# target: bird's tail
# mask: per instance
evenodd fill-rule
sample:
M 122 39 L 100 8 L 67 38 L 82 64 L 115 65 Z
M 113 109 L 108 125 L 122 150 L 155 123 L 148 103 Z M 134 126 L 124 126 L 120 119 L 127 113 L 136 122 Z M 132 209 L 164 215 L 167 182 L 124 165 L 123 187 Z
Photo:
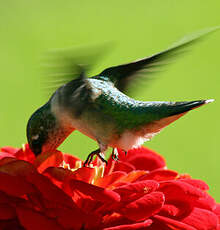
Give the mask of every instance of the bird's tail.
M 161 108 L 160 108 L 162 112 L 166 117 L 169 116 L 177 115 L 183 113 L 185 113 L 191 110 L 199 107 L 205 104 L 207 104 L 214 101 L 214 99 L 211 99 L 207 100 L 198 100 L 194 101 L 178 102 L 169 102 L 161 103 Z M 163 115 L 162 113 L 161 115 Z
M 201 100 L 185 102 L 157 102 L 150 105 L 149 103 L 148 108 L 148 112 L 149 110 L 151 111 L 152 121 L 148 122 L 145 126 L 143 131 L 145 132 L 143 133 L 150 133 L 154 134 L 160 132 L 160 130 L 168 125 L 178 119 L 189 111 L 193 109 L 197 108 L 205 104 L 207 104 L 214 101 L 213 99 L 208 99 L 210 100 Z

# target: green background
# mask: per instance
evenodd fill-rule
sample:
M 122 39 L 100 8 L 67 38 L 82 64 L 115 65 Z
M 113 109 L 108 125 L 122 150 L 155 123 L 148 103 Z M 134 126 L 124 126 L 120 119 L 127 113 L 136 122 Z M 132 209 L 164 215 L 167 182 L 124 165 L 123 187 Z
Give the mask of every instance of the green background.
M 7 145 L 18 146 L 26 142 L 25 131 L 27 121 L 32 112 L 48 100 L 42 89 L 42 72 L 40 66 L 43 54 L 50 49 L 81 45 L 96 44 L 112 41 L 117 44 L 112 52 L 105 59 L 101 60 L 94 73 L 101 71 L 105 67 L 130 61 L 161 51 L 186 34 L 205 28 L 220 25 L 220 0 L 203 1 L 199 0 L 145 0 L 131 1 L 113 0 L 109 1 L 93 0 L 38 1 L 22 0 L 0 0 L 0 7 L 0 104 L 0 134 L 1 146 Z M 189 173 L 195 178 L 204 179 L 210 186 L 210 193 L 220 202 L 219 164 L 220 156 L 219 152 L 220 104 L 220 31 L 211 35 L 204 41 L 196 45 L 189 54 L 179 59 L 165 71 L 148 87 L 138 91 L 137 99 L 148 100 L 161 100 L 176 101 L 215 98 L 215 102 L 191 112 L 165 129 L 151 141 L 145 144 L 165 157 L 169 168 L 184 173 Z M 75 131 L 59 149 L 85 158 L 89 152 L 97 147 L 95 142 Z

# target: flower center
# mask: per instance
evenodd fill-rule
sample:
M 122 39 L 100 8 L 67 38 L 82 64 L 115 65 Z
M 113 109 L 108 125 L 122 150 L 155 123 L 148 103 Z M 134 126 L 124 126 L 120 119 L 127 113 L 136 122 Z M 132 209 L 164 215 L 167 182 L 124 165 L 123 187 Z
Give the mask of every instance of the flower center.
M 105 165 L 106 164 L 100 164 L 99 166 L 95 165 L 95 166 L 92 164 L 90 164 L 90 168 L 94 169 L 94 176 L 91 182 L 93 185 L 94 183 L 97 179 L 102 178 L 104 177 Z M 74 168 L 71 168 L 69 163 L 66 163 L 63 159 L 63 161 L 60 165 L 60 167 L 64 167 L 62 168 L 67 169 L 73 172 L 83 167 L 83 162 L 81 161 L 76 161 L 75 166 Z

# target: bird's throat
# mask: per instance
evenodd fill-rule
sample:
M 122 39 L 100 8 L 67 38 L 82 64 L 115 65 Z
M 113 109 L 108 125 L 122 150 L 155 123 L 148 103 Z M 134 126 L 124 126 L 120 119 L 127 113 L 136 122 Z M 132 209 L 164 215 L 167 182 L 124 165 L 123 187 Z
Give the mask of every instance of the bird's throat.
M 51 152 L 57 149 L 63 142 L 74 130 L 74 128 L 70 127 L 56 127 L 50 134 L 47 142 L 43 147 L 42 151 L 43 153 L 47 152 Z

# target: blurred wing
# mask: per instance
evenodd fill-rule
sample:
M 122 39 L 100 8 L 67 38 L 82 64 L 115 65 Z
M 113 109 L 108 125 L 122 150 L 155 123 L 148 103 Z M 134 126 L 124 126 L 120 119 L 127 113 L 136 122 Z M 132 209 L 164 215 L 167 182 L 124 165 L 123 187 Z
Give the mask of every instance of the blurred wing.
M 45 58 L 43 68 L 44 75 L 46 75 L 46 80 L 45 82 L 46 86 L 46 90 L 50 92 L 54 91 L 61 86 L 75 79 L 81 78 L 85 78 L 87 74 L 97 62 L 104 54 L 108 48 L 109 44 L 102 44 L 98 46 L 83 47 L 68 49 L 58 49 L 48 52 Z
M 220 27 L 215 27 L 213 28 L 209 28 L 190 35 L 184 37 L 179 41 L 174 44 L 166 50 L 148 57 L 126 64 L 121 65 L 108 68 L 99 74 L 96 78 L 103 77 L 107 77 L 110 81 L 114 83 L 115 87 L 121 91 L 126 93 L 130 85 L 135 83 L 137 79 L 140 79 L 140 77 L 144 77 L 148 78 L 151 74 L 159 71 L 161 66 L 168 64 L 171 60 L 173 58 L 185 52 L 187 47 L 193 44 L 198 41 L 206 35 L 220 28 Z

